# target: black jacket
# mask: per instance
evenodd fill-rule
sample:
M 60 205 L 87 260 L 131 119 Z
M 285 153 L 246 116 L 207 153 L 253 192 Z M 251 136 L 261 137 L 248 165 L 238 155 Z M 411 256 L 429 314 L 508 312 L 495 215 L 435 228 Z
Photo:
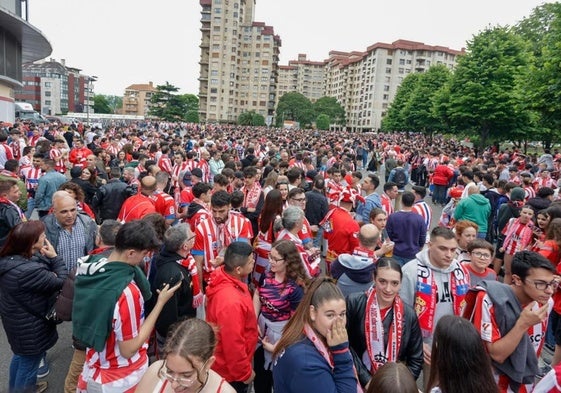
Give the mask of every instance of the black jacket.
M 11 229 L 22 221 L 18 211 L 17 211 L 16 207 L 12 206 L 11 204 L 0 202 L 0 247 L 2 247 L 6 240 Z
M 351 295 L 347 297 L 347 329 L 350 347 L 352 351 L 355 365 L 361 385 L 365 386 L 371 378 L 371 374 L 361 360 L 362 355 L 366 350 L 365 323 L 365 313 L 367 298 L 365 293 L 360 292 Z M 404 309 L 402 339 L 398 357 L 399 361 L 404 362 L 415 378 L 416 380 L 423 368 L 423 344 L 421 332 L 418 322 L 417 316 L 413 308 L 403 303 Z M 384 346 L 387 346 L 388 338 L 388 334 L 393 317 L 393 312 L 390 310 L 383 321 L 384 335 Z
M 119 179 L 112 179 L 97 190 L 92 200 L 92 208 L 97 218 L 102 222 L 108 219 L 117 219 L 120 210 L 123 203 L 130 195 L 127 184 Z
M 192 306 L 193 297 L 191 276 L 188 270 L 179 263 L 183 258 L 175 252 L 168 252 L 164 247 L 160 253 L 153 260 L 153 266 L 156 270 L 155 274 L 151 280 L 151 290 L 153 294 L 152 298 L 146 303 L 146 315 L 152 310 L 158 297 L 157 291 L 172 279 L 182 274 L 183 278 L 181 287 L 175 292 L 173 296 L 164 306 L 156 322 L 156 330 L 162 336 L 166 337 L 170 326 L 180 320 L 190 317 L 196 317 L 196 310 Z
M 307 200 L 305 211 L 305 215 L 311 225 L 318 225 L 323 219 L 327 213 L 329 209 L 327 197 L 324 194 L 317 190 L 313 190 L 305 193 Z
M 54 301 L 54 296 L 62 287 L 64 281 L 68 274 L 64 262 L 60 256 L 52 259 L 35 256 L 29 259 L 17 255 L 0 258 L 0 315 L 2 319 L 2 323 L 12 350 L 16 355 L 39 355 L 55 345 L 58 338 L 55 324 L 47 321 L 43 318 Z

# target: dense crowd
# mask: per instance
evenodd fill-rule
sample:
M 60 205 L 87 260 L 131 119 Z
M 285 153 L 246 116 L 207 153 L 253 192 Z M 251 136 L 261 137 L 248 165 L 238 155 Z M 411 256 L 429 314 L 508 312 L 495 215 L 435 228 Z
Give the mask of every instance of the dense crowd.
M 57 342 L 57 323 L 72 320 L 74 354 L 65 380 L 65 392 L 247 392 L 251 385 L 256 393 L 317 391 L 326 392 L 415 392 L 422 374 L 424 392 L 561 392 L 561 294 L 557 290 L 561 277 L 561 203 L 556 200 L 561 167 L 561 153 L 524 154 L 515 148 L 475 150 L 468 141 L 413 133 L 374 134 L 177 123 L 146 123 L 100 129 L 74 125 L 36 125 L 19 123 L 0 132 L 0 316 L 12 350 L 9 393 L 46 391 L 46 352 Z M 554 353 L 550 365 L 539 367 L 544 346 Z

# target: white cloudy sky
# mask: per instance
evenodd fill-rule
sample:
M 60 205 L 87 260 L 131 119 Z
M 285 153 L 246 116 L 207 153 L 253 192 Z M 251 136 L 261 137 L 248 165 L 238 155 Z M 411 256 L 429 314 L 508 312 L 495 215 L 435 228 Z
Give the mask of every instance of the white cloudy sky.
M 29 21 L 45 33 L 53 47 L 52 58 L 65 59 L 67 65 L 82 69 L 84 74 L 98 76 L 95 93 L 122 95 L 125 87 L 134 83 L 149 83 L 162 84 L 167 81 L 180 88 L 182 93 L 198 93 L 200 7 L 198 0 L 29 0 Z M 512 25 L 530 13 L 534 7 L 543 4 L 543 0 L 328 0 L 257 0 L 255 19 L 272 25 L 282 40 L 281 64 L 286 64 L 300 53 L 307 53 L 309 59 L 320 61 L 326 59 L 330 50 L 349 51 L 362 51 L 376 42 L 392 42 L 402 38 L 460 50 L 472 36 L 489 25 Z

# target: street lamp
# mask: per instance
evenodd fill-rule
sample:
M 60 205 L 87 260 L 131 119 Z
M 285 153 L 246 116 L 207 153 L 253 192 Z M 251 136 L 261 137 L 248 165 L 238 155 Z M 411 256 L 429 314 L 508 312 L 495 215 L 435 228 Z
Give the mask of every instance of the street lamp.
M 90 121 L 89 117 L 90 113 L 90 101 L 92 90 L 93 82 L 97 81 L 97 76 L 89 76 L 88 78 L 87 91 L 87 104 L 86 108 L 87 112 L 87 122 L 88 126 L 90 125 Z

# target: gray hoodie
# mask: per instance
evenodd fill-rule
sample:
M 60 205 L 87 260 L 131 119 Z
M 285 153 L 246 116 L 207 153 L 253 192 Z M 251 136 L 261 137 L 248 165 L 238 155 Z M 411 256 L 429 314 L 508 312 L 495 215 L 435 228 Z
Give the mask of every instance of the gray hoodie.
M 403 278 L 400 292 L 400 296 L 403 301 L 418 311 L 415 307 L 417 280 L 418 275 L 427 274 L 428 270 L 432 271 L 433 276 L 436 283 L 438 299 L 437 298 L 433 329 L 439 320 L 443 315 L 453 315 L 453 298 L 451 292 L 450 278 L 452 273 L 457 270 L 456 274 L 466 275 L 457 260 L 453 260 L 449 267 L 443 269 L 435 266 L 430 262 L 428 251 L 427 247 L 416 254 L 416 258 L 410 261 L 402 268 L 403 274 Z M 432 335 L 423 339 L 424 343 L 432 345 Z

